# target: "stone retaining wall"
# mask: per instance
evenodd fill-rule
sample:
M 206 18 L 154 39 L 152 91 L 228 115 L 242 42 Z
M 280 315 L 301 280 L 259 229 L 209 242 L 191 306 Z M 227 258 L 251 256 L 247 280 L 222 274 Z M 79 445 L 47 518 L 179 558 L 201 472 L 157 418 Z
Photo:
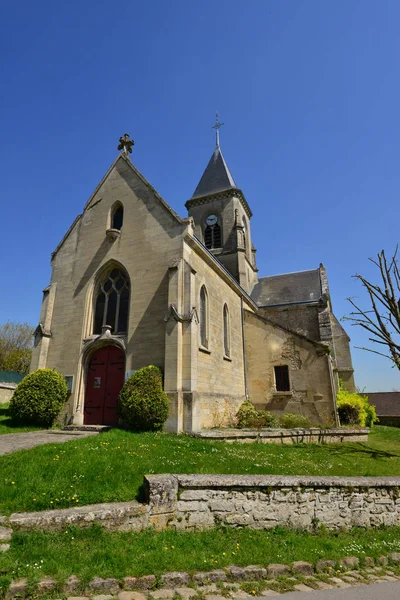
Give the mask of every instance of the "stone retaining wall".
M 323 524 L 329 529 L 348 528 L 355 526 L 368 527 L 400 525 L 400 477 L 367 478 L 274 476 L 262 475 L 149 475 L 144 479 L 150 508 L 150 523 L 157 528 L 170 527 L 181 530 L 209 528 L 220 524 L 233 527 L 247 527 L 257 529 L 266 529 L 278 526 L 307 530 Z
M 307 429 L 262 429 L 258 430 L 250 429 L 222 429 L 202 430 L 191 435 L 196 437 L 214 440 L 222 440 L 228 442 L 238 442 L 249 443 L 254 442 L 284 444 L 315 443 L 336 444 L 346 442 L 368 442 L 369 428 L 344 428 L 321 429 L 316 427 Z
M 247 527 L 255 529 L 267 529 L 279 526 L 295 529 L 310 530 L 321 525 L 331 529 L 355 527 L 400 526 L 400 477 L 321 477 L 261 475 L 146 475 L 144 483 L 146 503 L 130 502 L 110 503 L 37 512 L 12 514 L 10 518 L 0 517 L 0 522 L 14 530 L 30 530 L 34 529 L 59 530 L 71 523 L 82 528 L 98 522 L 108 530 L 129 531 L 139 531 L 151 526 L 158 530 L 167 528 L 186 530 L 211 528 L 221 524 L 230 527 Z
M 11 400 L 12 397 L 17 386 L 17 384 L 11 383 L 0 382 L 0 404 L 7 403 Z

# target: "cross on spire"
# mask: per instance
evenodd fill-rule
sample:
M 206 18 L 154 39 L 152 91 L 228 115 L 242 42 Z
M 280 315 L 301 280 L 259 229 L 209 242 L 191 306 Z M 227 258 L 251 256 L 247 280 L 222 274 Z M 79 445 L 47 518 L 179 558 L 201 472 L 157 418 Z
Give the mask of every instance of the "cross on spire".
M 132 146 L 134 145 L 134 141 L 130 139 L 130 138 L 129 134 L 125 133 L 124 135 L 119 138 L 119 141 L 118 150 L 122 150 L 126 155 L 127 157 L 131 152 L 132 154 Z
M 219 121 L 219 114 L 220 113 L 216 112 L 216 124 L 211 127 L 216 130 L 216 146 L 219 147 L 219 130 L 222 125 L 224 125 L 224 123 Z

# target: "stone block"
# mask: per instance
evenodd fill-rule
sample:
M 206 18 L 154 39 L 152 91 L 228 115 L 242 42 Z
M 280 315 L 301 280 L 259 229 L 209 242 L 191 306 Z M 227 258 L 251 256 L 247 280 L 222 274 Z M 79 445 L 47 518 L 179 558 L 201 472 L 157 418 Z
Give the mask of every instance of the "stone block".
M 335 568 L 335 561 L 331 560 L 318 560 L 316 564 L 316 565 L 315 569 L 317 573 L 325 572 L 329 572 L 331 570 Z
M 190 582 L 190 577 L 188 573 L 184 572 L 169 572 L 161 576 L 161 582 L 164 587 L 174 587 L 179 586 L 186 585 Z
M 39 581 L 39 582 L 37 586 L 37 591 L 40 593 L 44 593 L 49 592 L 54 590 L 56 586 L 56 582 L 54 579 L 50 578 L 44 578 Z
M 89 583 L 88 588 L 92 591 L 108 591 L 114 593 L 118 592 L 120 588 L 118 580 L 113 578 L 108 578 L 104 579 L 100 578 L 95 578 Z
M 399 564 L 400 562 L 400 553 L 396 552 L 389 553 L 389 556 L 390 561 L 396 564 Z
M 20 579 L 12 582 L 9 587 L 8 591 L 6 595 L 6 598 L 23 597 L 26 595 L 28 586 L 27 583 L 27 579 L 23 578 L 25 579 Z
M 9 550 L 10 548 L 10 544 L 0 544 L 0 553 L 3 552 L 5 552 Z
M 245 569 L 240 567 L 234 566 L 229 566 L 228 568 L 227 566 L 227 571 L 231 579 L 236 580 L 241 580 L 245 579 Z
M 12 534 L 12 529 L 6 527 L 0 526 L 0 542 L 8 542 L 11 540 Z
M 175 593 L 179 595 L 183 600 L 188 600 L 193 597 L 197 595 L 197 591 L 195 589 L 187 587 L 177 587 L 179 588 L 175 588 Z
M 80 583 L 80 579 L 72 574 L 66 581 L 63 587 L 64 593 L 69 593 L 74 591 L 78 588 L 79 588 Z
M 101 595 L 96 595 L 92 596 L 91 600 L 113 600 L 114 596 L 113 596 L 109 594 L 99 594 Z
M 294 561 L 291 566 L 292 572 L 296 574 L 307 575 L 313 575 L 314 573 L 314 568 L 312 564 L 304 561 Z
M 290 569 L 287 565 L 281 564 L 269 564 L 267 568 L 267 574 L 268 578 L 275 578 L 277 577 L 286 575 L 290 573 Z
M 375 565 L 375 562 L 373 558 L 371 557 L 366 556 L 363 560 L 365 566 L 367 567 L 371 567 Z
M 123 591 L 118 594 L 118 599 L 121 600 L 147 600 L 147 597 L 143 594 L 139 592 L 133 591 Z
M 378 557 L 377 562 L 378 565 L 384 566 L 388 565 L 389 561 L 388 557 L 383 555 L 383 556 Z
M 89 600 L 89 597 L 85 596 L 69 596 L 68 595 L 67 600 Z
M 172 600 L 175 594 L 175 591 L 171 589 L 160 589 L 152 592 L 151 591 L 150 597 L 154 599 L 155 600 Z
M 253 565 L 251 565 L 244 568 L 245 574 L 246 579 L 255 580 L 267 579 L 267 569 Z
M 226 581 L 227 575 L 225 571 L 221 569 L 216 569 L 216 570 L 205 572 L 201 572 L 197 573 L 193 576 L 193 580 L 197 583 L 213 582 L 218 581 Z
M 345 567 L 352 568 L 358 568 L 360 563 L 359 559 L 356 557 L 346 557 L 342 559 L 341 558 L 340 563 Z
M 156 581 L 156 577 L 153 575 L 149 575 L 147 576 L 143 576 L 138 578 L 134 577 L 128 576 L 123 579 L 123 588 L 127 590 L 149 590 L 155 587 Z

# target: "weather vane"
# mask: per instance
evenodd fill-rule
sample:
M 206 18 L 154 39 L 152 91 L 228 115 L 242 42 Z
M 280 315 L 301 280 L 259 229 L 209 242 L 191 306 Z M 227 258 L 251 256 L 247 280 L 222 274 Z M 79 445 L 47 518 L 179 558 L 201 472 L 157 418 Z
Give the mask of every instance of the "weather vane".
M 220 113 L 216 112 L 216 123 L 211 127 L 216 130 L 216 146 L 219 147 L 219 130 L 222 125 L 224 125 L 224 123 L 219 121 L 219 114 Z
M 127 157 L 131 152 L 132 154 L 132 148 L 134 144 L 134 141 L 130 139 L 130 138 L 129 134 L 125 133 L 124 136 L 119 137 L 119 141 L 118 150 L 122 150 L 126 155 Z

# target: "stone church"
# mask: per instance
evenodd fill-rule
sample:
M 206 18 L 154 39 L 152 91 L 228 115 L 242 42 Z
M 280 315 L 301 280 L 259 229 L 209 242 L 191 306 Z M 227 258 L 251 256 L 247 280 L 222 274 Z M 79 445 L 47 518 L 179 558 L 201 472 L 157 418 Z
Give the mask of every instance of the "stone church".
M 219 123 L 217 118 L 215 149 L 193 194 L 185 205 L 189 216 L 181 219 L 129 160 L 133 142 L 127 134 L 120 138 L 119 154 L 53 253 L 51 282 L 44 291 L 39 325 L 36 330 L 31 370 L 46 367 L 54 368 L 65 376 L 70 392 L 64 418 L 67 424 L 117 424 L 116 405 L 118 394 L 126 378 L 137 369 L 152 364 L 161 367 L 171 408 L 165 430 L 173 432 L 190 432 L 206 428 L 229 426 L 244 399 L 249 398 L 256 406 L 279 415 L 285 412 L 304 414 L 316 425 L 335 421 L 335 392 L 340 377 L 348 389 L 355 388 L 348 336 L 332 312 L 327 276 L 322 264 L 316 269 L 280 275 L 259 277 L 251 230 L 252 211 L 243 191 L 238 188 L 223 156 L 219 142 Z

